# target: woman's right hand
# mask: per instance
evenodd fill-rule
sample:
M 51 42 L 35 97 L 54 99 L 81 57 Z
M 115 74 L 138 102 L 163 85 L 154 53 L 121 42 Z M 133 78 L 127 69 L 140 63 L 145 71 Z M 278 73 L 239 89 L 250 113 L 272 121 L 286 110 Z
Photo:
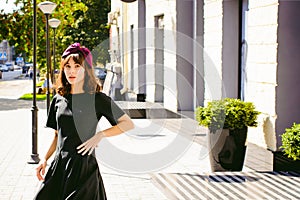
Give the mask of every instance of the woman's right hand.
M 44 177 L 43 177 L 45 173 L 45 170 L 47 165 L 47 161 L 45 160 L 41 160 L 39 163 L 37 168 L 36 169 L 36 175 L 39 181 L 44 180 Z

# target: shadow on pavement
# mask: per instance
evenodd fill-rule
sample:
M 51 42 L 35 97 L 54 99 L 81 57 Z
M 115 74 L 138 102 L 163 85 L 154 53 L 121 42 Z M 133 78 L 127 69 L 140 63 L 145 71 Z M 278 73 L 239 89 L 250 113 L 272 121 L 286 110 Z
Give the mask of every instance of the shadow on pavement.
M 255 181 L 259 181 L 260 178 L 255 176 L 248 175 L 242 174 L 237 174 L 233 173 L 231 174 L 227 174 L 227 172 L 224 172 L 224 174 L 214 174 L 214 173 L 206 175 L 197 174 L 183 173 L 171 173 L 179 177 L 183 176 L 182 177 L 188 176 L 186 177 L 192 177 L 199 180 L 209 182 L 216 182 L 237 183 L 250 182 Z
M 31 109 L 32 105 L 32 101 L 28 100 L 9 99 L 4 98 L 0 98 L 0 111 L 4 111 L 20 109 Z M 37 101 L 37 105 L 38 109 L 46 109 L 46 102 L 44 101 Z
M 299 199 L 299 192 L 297 191 L 300 185 L 299 174 L 294 172 L 288 175 L 284 172 L 262 172 L 254 171 L 252 172 L 212 172 L 204 174 L 198 173 L 156 173 L 151 175 L 154 184 L 170 199 Z

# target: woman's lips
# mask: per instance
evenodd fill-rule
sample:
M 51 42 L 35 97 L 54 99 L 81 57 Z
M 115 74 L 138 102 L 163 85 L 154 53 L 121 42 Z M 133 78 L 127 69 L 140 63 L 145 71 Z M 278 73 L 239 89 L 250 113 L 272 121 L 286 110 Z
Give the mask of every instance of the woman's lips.
M 73 81 L 72 82 L 76 80 L 76 77 L 72 76 L 70 76 L 69 79 L 69 81 Z

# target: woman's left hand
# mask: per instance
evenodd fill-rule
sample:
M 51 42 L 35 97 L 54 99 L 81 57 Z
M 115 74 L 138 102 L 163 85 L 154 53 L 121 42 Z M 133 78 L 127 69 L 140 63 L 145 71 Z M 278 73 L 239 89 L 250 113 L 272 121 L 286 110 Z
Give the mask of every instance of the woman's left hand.
M 95 135 L 85 142 L 81 144 L 81 145 L 77 147 L 79 155 L 80 154 L 85 155 L 87 152 L 89 156 L 90 155 L 91 155 L 93 151 L 97 146 L 98 144 L 104 136 L 102 132 L 96 134 Z

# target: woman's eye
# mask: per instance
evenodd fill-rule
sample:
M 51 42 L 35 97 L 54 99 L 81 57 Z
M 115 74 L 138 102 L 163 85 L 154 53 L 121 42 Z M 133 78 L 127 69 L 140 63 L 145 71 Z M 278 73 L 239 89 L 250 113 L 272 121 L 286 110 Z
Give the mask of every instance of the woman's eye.
M 70 68 L 70 65 L 65 65 L 65 68 Z
M 81 67 L 81 65 L 77 64 L 76 63 L 75 68 L 77 68 Z

